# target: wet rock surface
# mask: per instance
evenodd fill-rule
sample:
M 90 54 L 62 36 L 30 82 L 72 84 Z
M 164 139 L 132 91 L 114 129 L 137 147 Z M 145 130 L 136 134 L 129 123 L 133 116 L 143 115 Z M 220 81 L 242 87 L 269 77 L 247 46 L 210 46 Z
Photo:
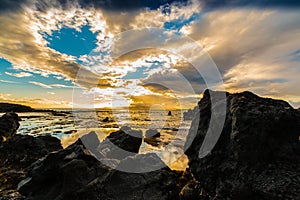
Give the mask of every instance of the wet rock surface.
M 206 135 L 210 120 L 211 112 L 211 108 L 210 95 L 218 95 L 217 92 L 210 92 L 207 90 L 198 105 L 200 112 L 200 120 L 194 120 L 189 134 L 189 137 L 196 133 L 196 136 L 186 153 L 189 158 L 189 166 L 192 173 L 199 182 L 204 190 L 214 199 L 299 199 L 300 189 L 300 145 L 299 141 L 300 119 L 299 112 L 291 107 L 287 102 L 266 98 L 262 98 L 250 92 L 246 92 L 234 94 L 226 93 L 226 102 L 227 104 L 226 119 L 222 133 L 214 149 L 205 158 L 199 159 L 199 151 Z

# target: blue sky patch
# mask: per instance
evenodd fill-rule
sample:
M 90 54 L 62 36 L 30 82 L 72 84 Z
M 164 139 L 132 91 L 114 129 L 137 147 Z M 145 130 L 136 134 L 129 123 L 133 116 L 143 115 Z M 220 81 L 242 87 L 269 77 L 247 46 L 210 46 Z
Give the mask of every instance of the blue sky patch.
M 56 50 L 57 51 L 65 54 L 74 56 L 78 57 L 82 55 L 89 54 L 97 45 L 97 38 L 96 40 L 97 33 L 92 33 L 90 30 L 90 25 L 86 25 L 81 28 L 81 32 L 78 31 L 72 28 L 67 27 L 63 27 L 63 28 L 57 31 L 53 31 L 52 35 L 46 35 L 45 39 L 48 41 L 48 47 L 49 47 Z
M 28 72 L 32 74 L 32 76 L 26 77 L 15 77 L 5 73 L 7 72 L 13 74 L 17 74 L 21 72 L 27 72 L 20 70 L 16 70 L 12 68 L 12 64 L 8 61 L 6 59 L 0 58 L 0 80 L 4 81 L 8 81 L 6 82 L 1 82 L 1 85 L 5 85 L 9 87 L 5 87 L 7 90 L 6 92 L 11 91 L 11 86 L 13 86 L 9 84 L 14 83 L 18 84 L 17 83 L 21 84 L 30 88 L 37 88 L 41 90 L 45 89 L 31 84 L 28 82 L 31 81 L 40 82 L 48 85 L 51 84 L 59 84 L 69 86 L 73 86 L 72 82 L 71 81 L 67 81 L 63 79 L 58 80 L 57 78 L 54 78 L 58 75 L 54 75 L 50 74 L 48 77 L 44 77 L 39 74 Z M 5 88 L 2 88 L 0 92 L 5 92 L 3 90 Z M 14 88 L 15 87 L 17 86 L 14 84 Z
M 6 70 L 12 67 L 12 64 L 8 61 L 6 59 L 0 58 L 0 73 L 3 74 L 3 72 L 6 72 Z
M 165 22 L 164 24 L 164 28 L 167 29 L 173 30 L 177 30 L 177 31 L 181 29 L 183 26 L 188 25 L 193 21 L 201 19 L 202 14 L 198 13 L 194 14 L 190 17 L 191 18 L 186 19 L 182 16 L 175 20 L 169 22 Z

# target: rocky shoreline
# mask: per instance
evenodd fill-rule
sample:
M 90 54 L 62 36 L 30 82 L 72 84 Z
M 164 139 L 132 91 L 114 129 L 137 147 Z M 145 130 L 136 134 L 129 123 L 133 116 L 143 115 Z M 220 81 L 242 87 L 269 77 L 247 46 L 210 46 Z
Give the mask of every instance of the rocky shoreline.
M 205 157 L 200 159 L 198 155 L 209 125 L 211 114 L 211 105 L 210 96 L 220 93 L 206 90 L 202 99 L 194 110 L 190 112 L 188 118 L 192 117 L 193 121 L 188 140 L 196 130 L 196 135 L 190 146 L 186 147 L 186 154 L 189 159 L 189 167 L 185 172 L 172 170 L 155 154 L 137 154 L 142 143 L 141 132 L 132 130 L 128 127 L 110 134 L 103 142 L 99 142 L 96 134 L 92 132 L 63 150 L 59 140 L 50 136 L 37 137 L 17 135 L 15 131 L 19 128 L 18 117 L 15 113 L 7 113 L 0 118 L 1 136 L 4 138 L 0 144 L 0 200 L 17 199 L 45 200 L 52 199 L 90 199 L 123 199 L 127 200 L 136 199 L 166 199 L 196 200 L 207 199 L 259 199 L 300 199 L 300 145 L 299 141 L 300 119 L 300 112 L 283 101 L 260 97 L 250 92 L 232 94 L 226 93 L 226 119 L 222 133 L 214 149 Z M 158 167 L 158 170 L 144 173 L 129 173 L 116 170 L 129 165 L 133 170 L 135 166 L 141 166 L 145 169 Z M 159 134 L 154 131 L 149 131 L 148 143 L 155 143 L 159 138 Z M 116 169 L 108 167 L 102 163 L 107 163 Z M 89 141 L 87 150 L 85 141 Z M 122 153 L 121 149 L 126 150 L 127 153 Z

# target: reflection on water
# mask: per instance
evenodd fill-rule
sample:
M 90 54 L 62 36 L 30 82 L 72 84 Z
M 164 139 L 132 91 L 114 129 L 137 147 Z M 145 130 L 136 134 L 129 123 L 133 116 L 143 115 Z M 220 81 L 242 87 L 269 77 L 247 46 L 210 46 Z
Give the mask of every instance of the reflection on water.
M 183 147 L 186 135 L 190 126 L 191 121 L 183 121 L 181 111 L 172 111 L 172 115 L 168 116 L 166 111 L 151 111 L 135 110 L 130 112 L 122 111 L 89 111 L 63 112 L 56 114 L 49 112 L 18 113 L 22 120 L 20 123 L 21 125 L 18 131 L 19 134 L 26 134 L 35 136 L 40 135 L 51 135 L 61 139 L 63 147 L 67 147 L 78 139 L 82 135 L 89 133 L 90 131 L 94 131 L 98 136 L 100 141 L 101 141 L 112 132 L 117 130 L 123 126 L 128 126 L 134 129 L 141 130 L 145 133 L 149 129 L 157 129 L 161 134 L 158 140 L 159 145 L 155 147 L 144 142 L 141 146 L 140 153 L 147 153 L 153 151 L 159 151 L 158 155 L 171 167 L 178 170 L 186 168 L 187 164 L 187 158 L 184 156 L 179 156 L 183 154 Z M 165 150 L 162 154 L 160 150 Z M 174 159 L 175 156 L 180 159 Z

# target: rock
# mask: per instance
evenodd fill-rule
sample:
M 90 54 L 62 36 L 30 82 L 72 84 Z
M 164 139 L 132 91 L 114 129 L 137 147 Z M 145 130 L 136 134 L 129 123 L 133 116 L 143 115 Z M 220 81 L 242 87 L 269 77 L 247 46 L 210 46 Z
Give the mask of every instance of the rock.
M 17 104 L 5 103 L 0 103 L 0 111 L 1 113 L 6 112 L 32 112 L 36 110 L 32 108 L 31 107 Z
M 131 131 L 131 128 L 128 126 L 123 126 L 122 125 L 121 130 L 126 133 L 129 131 Z
M 67 148 L 50 154 L 43 159 L 38 161 L 32 165 L 28 177 L 19 184 L 19 191 L 28 198 L 41 200 L 46 199 L 57 199 L 55 198 L 68 199 L 75 198 L 76 193 L 85 187 L 97 177 L 106 175 L 110 170 L 100 162 L 82 145 L 75 143 Z
M 106 118 L 101 121 L 103 122 L 109 122 L 109 118 L 107 116 Z
M 63 117 L 67 115 L 67 113 L 66 112 L 58 111 L 51 111 L 52 115 L 55 116 L 62 116 Z
M 117 131 L 112 133 L 99 145 L 98 149 L 106 158 L 122 160 L 128 156 L 132 156 L 139 152 L 139 149 L 142 142 L 142 131 L 137 131 L 129 129 L 129 130 L 125 132 L 122 130 Z
M 130 173 L 114 170 L 110 177 L 108 182 L 105 182 L 104 186 L 105 194 L 107 194 L 109 198 L 116 199 L 145 199 L 149 200 L 164 199 L 174 199 L 178 198 L 179 191 L 177 185 L 176 186 L 179 176 L 176 172 L 172 171 L 167 167 L 160 168 L 165 165 L 161 160 L 156 154 L 143 154 L 141 155 L 137 155 L 133 157 L 128 157 L 121 161 L 117 169 L 131 169 L 136 170 L 136 173 Z M 145 173 L 137 173 L 141 171 L 141 169 L 135 166 L 141 166 L 142 169 L 148 171 L 154 168 L 158 168 L 159 170 L 149 172 Z M 108 199 L 107 197 L 102 199 Z
M 16 135 L 0 145 L 0 162 L 5 166 L 11 166 L 15 169 L 23 169 L 27 167 L 38 159 L 44 156 L 53 151 L 58 151 L 56 150 L 62 149 L 59 139 L 49 136 L 43 136 L 35 137 L 27 135 Z
M 26 177 L 27 171 L 27 167 L 31 165 L 34 162 L 53 151 L 57 150 L 62 149 L 59 139 L 48 136 L 33 137 L 26 135 L 19 135 L 15 133 L 4 142 L 0 143 L 0 196 L 2 196 L 2 199 L 22 199 L 23 197 L 16 192 L 17 186 L 20 181 Z M 13 113 L 5 114 L 1 119 L 6 119 L 0 122 L 6 121 L 7 130 L 12 130 L 15 132 L 19 125 L 17 120 L 18 118 L 17 114 Z
M 171 116 L 172 114 L 172 112 L 170 110 L 168 113 L 168 116 Z
M 18 192 L 12 192 L 8 194 L 3 194 L 3 196 L 0 196 L 0 200 L 25 200 L 25 197 L 19 194 L 21 193 Z
M 179 194 L 180 200 L 200 200 L 209 199 L 207 195 L 206 197 L 205 194 L 203 194 L 201 186 L 199 182 L 195 180 L 190 180 L 182 189 Z
M 60 149 L 62 148 L 58 139 L 50 137 L 39 137 L 35 138 L 31 136 L 24 136 L 16 134 L 18 127 L 19 129 L 18 115 L 15 113 L 7 113 L 0 118 L 1 136 L 5 136 L 6 140 L 5 142 L 0 143 L 0 196 L 2 196 L 2 199 L 22 199 L 15 191 L 17 187 L 18 182 L 23 179 L 26 175 L 26 169 L 31 163 L 48 154 L 49 152 Z
M 17 114 L 12 112 L 9 112 L 0 117 L 0 141 L 2 141 L 10 138 L 16 134 L 18 129 L 20 125 L 19 122 L 19 118 Z
M 160 133 L 155 129 L 149 129 L 148 131 L 147 129 L 145 136 L 146 138 L 155 137 L 160 137 Z
M 178 174 L 167 167 L 152 172 L 144 173 L 127 173 L 110 168 L 95 158 L 92 153 L 83 146 L 81 140 L 77 142 L 65 149 L 50 154 L 43 159 L 38 161 L 31 166 L 31 170 L 28 177 L 19 184 L 19 190 L 21 194 L 32 200 L 65 199 L 79 200 L 84 199 L 90 200 L 99 199 L 121 199 L 125 200 L 138 199 L 174 199 L 179 193 L 176 184 L 178 178 Z M 116 168 L 120 169 L 128 167 L 136 167 L 138 163 L 146 168 L 161 166 L 162 162 L 154 153 L 150 155 L 136 155 L 132 157 L 127 157 L 122 160 L 115 160 Z M 96 148 L 100 145 L 96 142 L 90 145 Z M 85 137 L 92 139 L 94 134 L 89 134 Z M 115 138 L 114 134 L 109 138 Z M 125 140 L 117 140 L 120 141 L 127 141 Z M 122 136 L 126 138 L 129 136 Z M 113 161 L 111 158 L 109 161 Z
M 210 95 L 217 95 L 221 93 L 206 90 L 198 105 L 200 113 L 200 117 L 194 119 L 188 137 L 193 136 L 196 127 L 196 137 L 187 149 L 186 153 L 189 158 L 189 166 L 193 175 L 201 183 L 201 187 L 213 198 L 224 199 L 299 199 L 300 189 L 300 145 L 299 141 L 300 119 L 300 113 L 291 107 L 287 102 L 268 98 L 262 98 L 250 92 L 245 92 L 234 94 L 226 93 L 227 110 L 225 123 L 220 137 L 212 152 L 202 159 L 199 158 L 199 151 L 206 135 L 210 120 L 211 114 L 211 108 Z
M 209 200 L 210 198 L 206 192 L 205 192 L 201 186 L 201 184 L 195 179 L 191 173 L 189 168 L 188 168 L 183 172 L 181 172 L 181 176 L 178 183 L 178 187 L 180 188 L 179 199 L 182 200 Z
M 183 118 L 185 121 L 189 120 L 193 120 L 193 119 L 199 111 L 198 106 L 197 106 L 193 109 L 194 110 L 190 109 L 187 111 L 183 113 Z
M 70 134 L 75 133 L 78 131 L 76 130 L 68 130 L 63 133 L 68 135 Z
M 148 138 L 144 138 L 144 142 L 155 147 L 157 147 L 161 145 L 161 142 L 158 138 L 152 137 Z
M 151 129 L 147 130 L 145 135 L 144 142 L 153 146 L 157 146 L 156 147 L 160 145 L 161 141 L 159 140 L 160 134 L 156 129 Z

